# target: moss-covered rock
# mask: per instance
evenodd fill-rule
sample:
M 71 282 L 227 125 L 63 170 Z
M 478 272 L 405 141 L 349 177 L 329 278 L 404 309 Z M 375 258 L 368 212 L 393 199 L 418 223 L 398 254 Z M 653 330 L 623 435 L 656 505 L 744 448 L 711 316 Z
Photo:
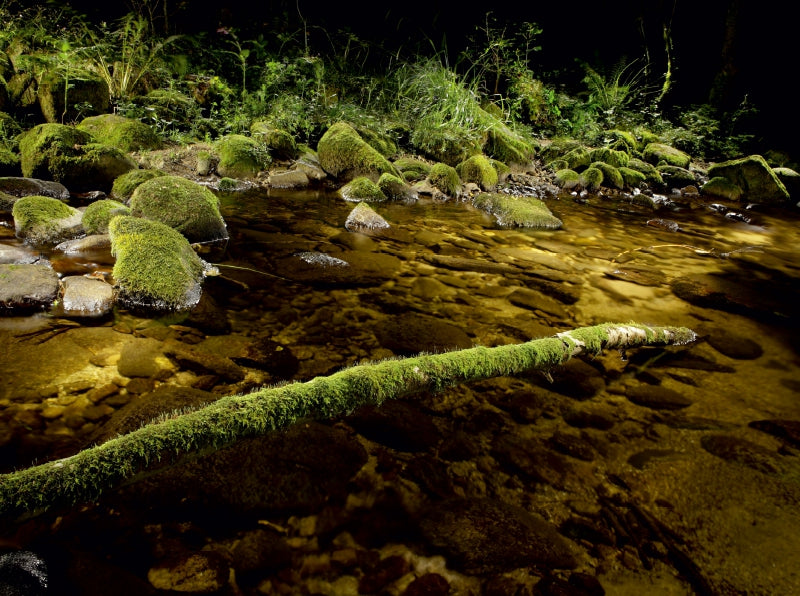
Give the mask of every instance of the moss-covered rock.
M 676 166 L 666 165 L 662 165 L 657 167 L 658 172 L 666 185 L 673 188 L 682 188 L 696 183 L 695 176 L 690 170 Z
M 555 137 L 547 144 L 542 147 L 539 152 L 539 156 L 546 164 L 563 156 L 574 149 L 583 148 L 582 142 L 571 138 L 561 137 Z
M 12 210 L 15 225 L 16 235 L 27 242 L 36 245 L 54 245 L 82 234 L 83 230 L 81 223 L 82 213 L 78 210 L 57 199 L 49 197 L 33 195 L 21 198 L 14 203 Z
M 477 184 L 482 190 L 487 191 L 493 190 L 496 186 L 498 182 L 498 174 L 490 159 L 484 155 L 481 154 L 472 156 L 463 162 L 456 166 L 456 170 L 463 182 Z
M 273 157 L 280 160 L 290 160 L 295 159 L 298 155 L 298 148 L 295 139 L 286 131 L 277 127 L 266 121 L 258 121 L 251 124 L 250 131 L 252 137 L 264 143 Z
M 506 127 L 504 126 L 494 126 L 487 131 L 487 139 L 483 147 L 483 152 L 488 155 L 501 161 L 508 163 L 525 164 L 530 162 L 536 156 L 536 148 L 533 143 L 524 139 Z
M 691 161 L 691 156 L 680 150 L 665 144 L 652 142 L 647 145 L 643 151 L 644 160 L 651 164 L 656 165 L 663 164 L 687 169 Z
M 617 129 L 613 129 L 603 134 L 610 142 L 609 148 L 623 151 L 630 155 L 631 152 L 637 152 L 641 150 L 642 146 L 634 133 L 630 131 Z M 620 164 L 623 166 L 627 164 Z
M 0 192 L 0 213 L 11 213 L 14 204 L 19 198 L 1 191 Z
M 627 166 L 630 159 L 629 154 L 623 151 L 616 150 L 606 147 L 601 147 L 590 150 L 590 159 L 594 162 L 601 162 L 612 166 L 616 168 Z
M 162 146 L 161 138 L 147 125 L 137 120 L 113 114 L 103 114 L 86 118 L 75 127 L 92 135 L 97 142 L 114 147 L 126 152 L 157 149 Z
M 397 170 L 401 173 L 403 178 L 407 181 L 412 182 L 421 180 L 427 177 L 432 165 L 423 160 L 410 157 L 402 157 L 394 161 L 393 164 Z
M 271 161 L 265 145 L 253 138 L 238 134 L 229 134 L 215 142 L 214 147 L 218 153 L 220 160 L 217 166 L 219 176 L 244 179 L 253 179 L 262 170 L 268 167 Z
M 352 201 L 359 202 L 363 201 L 374 202 L 385 201 L 387 198 L 379 186 L 369 178 L 364 176 L 360 176 L 355 178 L 340 188 L 339 193 L 341 197 L 347 201 Z
M 617 168 L 604 162 L 595 162 L 589 167 L 599 169 L 603 174 L 603 180 L 602 184 L 607 187 L 621 190 L 624 188 L 625 184 L 623 177 Z
M 129 215 L 131 211 L 129 207 L 117 201 L 110 199 L 102 199 L 93 202 L 87 206 L 83 212 L 82 223 L 84 229 L 87 234 L 106 234 L 108 231 L 108 224 L 113 217 L 119 215 Z
M 496 170 L 498 178 L 498 183 L 503 183 L 507 179 L 511 172 L 511 167 L 499 160 L 495 159 L 490 159 L 490 162 L 493 168 Z
M 21 168 L 19 156 L 4 146 L 0 145 L 0 176 L 18 176 L 21 172 Z
M 573 170 L 566 168 L 555 171 L 554 177 L 554 181 L 556 185 L 565 190 L 571 190 L 581 186 L 581 179 L 579 174 Z
M 461 190 L 461 181 L 457 171 L 454 167 L 441 162 L 432 165 L 428 175 L 428 179 L 433 186 L 445 195 L 449 197 L 454 197 L 458 196 Z
M 113 183 L 110 195 L 118 200 L 129 200 L 136 188 L 141 184 L 154 178 L 166 175 L 164 172 L 154 169 L 134 169 L 116 178 Z
M 700 190 L 702 194 L 711 197 L 716 197 L 733 201 L 737 201 L 742 198 L 743 192 L 741 188 L 726 178 L 721 176 L 717 176 L 710 179 L 702 186 Z
M 317 149 L 320 165 L 330 175 L 342 180 L 349 180 L 361 176 L 365 176 L 376 181 L 383 173 L 391 173 L 400 177 L 400 174 L 388 160 L 388 159 L 363 139 L 354 128 L 345 122 L 338 122 L 331 126 L 320 139 Z
M 201 294 L 201 285 L 207 265 L 198 257 L 185 237 L 174 229 L 159 222 L 130 216 L 113 217 L 109 225 L 112 254 L 116 259 L 112 273 L 119 290 L 119 301 L 132 306 L 176 310 L 190 308 L 198 302 Z
M 600 188 L 604 180 L 603 171 L 595 167 L 588 167 L 580 174 L 581 186 L 589 192 L 597 192 Z
M 161 222 L 177 230 L 192 242 L 202 242 L 228 238 L 227 230 L 219 209 L 219 201 L 213 193 L 202 185 L 182 177 L 166 175 L 154 178 L 143 183 L 136 188 L 130 200 L 131 215 Z
M 402 179 L 390 173 L 383 173 L 379 179 L 377 184 L 380 189 L 387 198 L 392 200 L 413 201 L 418 198 L 418 194 L 410 188 L 410 186 Z
M 567 168 L 579 171 L 589 166 L 592 161 L 590 150 L 582 146 L 580 146 L 569 151 L 561 157 L 566 161 Z
M 790 197 L 795 198 L 800 197 L 800 173 L 788 167 L 775 167 L 773 170 L 778 179 L 782 182 L 789 193 Z
M 415 127 L 411 135 L 411 144 L 419 153 L 435 161 L 454 166 L 472 155 L 481 153 L 483 140 L 473 133 L 455 125 L 445 124 L 438 126 Z
M 646 185 L 647 177 L 643 173 L 628 167 L 620 167 L 618 170 L 623 179 L 626 188 L 640 188 Z
M 789 193 L 774 171 L 761 155 L 752 155 L 746 157 L 712 165 L 708 170 L 708 176 L 712 178 L 720 176 L 726 178 L 743 190 L 743 199 L 751 202 L 780 203 L 788 201 Z
M 72 122 L 81 114 L 104 114 L 110 109 L 110 96 L 108 86 L 105 81 L 99 78 L 91 78 L 83 76 L 79 78 L 72 77 L 68 79 L 50 74 L 40 80 L 37 91 L 38 99 L 42 114 L 48 123 L 59 123 Z
M 562 227 L 562 221 L 554 216 L 544 202 L 537 198 L 522 196 L 515 196 L 498 193 L 480 193 L 473 200 L 474 206 L 494 215 L 501 226 L 514 226 L 539 229 L 558 229 Z
M 389 228 L 390 226 L 383 217 L 374 211 L 374 209 L 364 202 L 359 202 L 348 216 L 345 224 L 345 228 L 350 231 L 357 232 L 369 232 L 377 230 Z
M 106 191 L 110 189 L 115 178 L 137 167 L 135 162 L 118 149 L 102 144 L 94 143 L 90 134 L 72 127 L 59 124 L 50 123 L 38 125 L 21 136 L 19 143 L 23 176 L 55 180 L 63 184 L 72 190 L 89 190 L 98 189 Z
M 390 160 L 397 152 L 397 146 L 393 139 L 388 134 L 376 131 L 364 126 L 352 125 L 361 138 L 382 155 Z
M 658 187 L 663 186 L 664 182 L 660 174 L 655 166 L 637 158 L 631 158 L 628 163 L 627 167 L 643 174 L 649 184 Z

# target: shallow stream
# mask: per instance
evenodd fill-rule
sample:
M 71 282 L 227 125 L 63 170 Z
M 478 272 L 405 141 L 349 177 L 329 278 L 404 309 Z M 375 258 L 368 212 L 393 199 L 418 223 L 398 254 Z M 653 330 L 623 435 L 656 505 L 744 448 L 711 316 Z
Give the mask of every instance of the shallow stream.
M 473 345 L 497 346 L 609 321 L 688 326 L 701 338 L 691 346 L 664 349 L 646 348 L 573 362 L 549 374 L 491 380 L 401 402 L 322 424 L 312 423 L 252 447 L 190 463 L 181 473 L 158 475 L 101 498 L 98 503 L 1 525 L 0 543 L 38 553 L 48 564 L 51 585 L 75 593 L 157 593 L 161 590 L 230 594 L 594 594 L 728 594 L 800 593 L 800 361 L 797 336 L 800 290 L 800 232 L 798 210 L 710 206 L 694 196 L 674 196 L 656 211 L 627 198 L 546 196 L 547 205 L 565 224 L 557 232 L 498 228 L 493 217 L 461 201 L 375 204 L 391 228 L 376 233 L 353 233 L 343 226 L 354 205 L 324 192 L 268 191 L 220 195 L 230 236 L 227 246 L 200 247 L 203 258 L 219 265 L 219 276 L 206 278 L 202 302 L 189 314 L 153 317 L 120 309 L 101 319 L 69 319 L 54 313 L 0 317 L 0 465 L 5 472 L 69 454 L 169 411 L 273 383 L 308 379 L 362 362 Z M 111 272 L 110 254 L 52 258 L 60 273 Z M 542 548 L 530 548 L 527 515 L 559 533 L 555 538 L 531 528 Z M 573 558 L 560 562 L 544 556 L 563 541 Z M 0 228 L 0 242 L 14 245 L 13 227 Z M 463 524 L 451 528 L 447 510 L 461 511 Z

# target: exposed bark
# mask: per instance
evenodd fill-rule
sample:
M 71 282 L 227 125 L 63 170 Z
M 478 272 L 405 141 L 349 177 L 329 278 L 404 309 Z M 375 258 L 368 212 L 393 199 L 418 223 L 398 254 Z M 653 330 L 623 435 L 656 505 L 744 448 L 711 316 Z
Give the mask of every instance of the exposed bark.
M 481 347 L 357 366 L 306 382 L 261 389 L 246 395 L 224 397 L 201 409 L 149 424 L 138 430 L 82 451 L 73 456 L 0 476 L 0 516 L 34 515 L 55 507 L 93 500 L 106 490 L 134 480 L 155 468 L 176 463 L 182 458 L 216 450 L 245 438 L 263 435 L 289 426 L 299 420 L 312 418 L 323 419 L 347 414 L 364 405 L 380 405 L 383 401 L 426 391 L 435 391 L 466 382 L 553 368 L 580 354 L 597 354 L 607 348 L 633 348 L 645 345 L 681 345 L 695 341 L 695 332 L 682 327 L 651 327 L 638 324 L 607 324 L 561 332 L 553 337 L 491 348 Z

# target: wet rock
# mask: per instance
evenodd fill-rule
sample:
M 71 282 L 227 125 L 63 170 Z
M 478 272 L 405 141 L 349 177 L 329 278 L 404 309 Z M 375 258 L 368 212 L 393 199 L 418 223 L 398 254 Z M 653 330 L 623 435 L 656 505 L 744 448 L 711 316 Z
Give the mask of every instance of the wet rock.
M 646 449 L 630 456 L 627 461 L 631 465 L 639 470 L 644 469 L 651 460 L 658 458 L 668 457 L 678 453 L 672 450 L 652 449 Z
M 472 340 L 461 328 L 436 318 L 418 313 L 408 313 L 387 317 L 376 331 L 376 336 L 381 345 L 399 355 L 413 355 L 423 352 L 443 352 L 455 348 L 459 349 L 472 347 Z
M 115 412 L 107 423 L 90 437 L 90 444 L 99 444 L 117 436 L 129 433 L 164 415 L 179 411 L 186 411 L 199 408 L 219 399 L 218 395 L 188 387 L 184 387 L 172 385 L 162 385 L 153 390 L 151 384 L 150 391 L 131 401 Z
M 364 576 L 360 579 L 358 587 L 359 593 L 366 594 L 378 593 L 390 583 L 398 579 L 412 570 L 408 561 L 403 557 L 399 555 L 391 555 L 382 559 L 372 568 L 364 569 Z
M 575 428 L 594 428 L 600 430 L 609 430 L 614 426 L 615 422 L 614 418 L 606 412 L 589 410 L 587 409 L 574 408 L 564 413 L 563 418 L 566 423 Z
M 519 273 L 520 269 L 514 266 L 506 264 L 463 257 L 444 255 L 431 255 L 427 254 L 422 257 L 427 261 L 436 266 L 461 271 L 469 271 L 501 275 Z
M 537 440 L 525 438 L 512 434 L 505 433 L 498 436 L 492 445 L 491 453 L 509 472 L 521 474 L 525 479 L 563 489 L 567 476 L 572 472 L 572 465 L 560 454 L 553 451 Z
M 160 378 L 165 373 L 171 373 L 173 367 L 162 351 L 161 341 L 150 338 L 136 338 L 122 346 L 117 366 L 119 374 L 126 377 Z
M 438 504 L 428 511 L 420 524 L 424 537 L 435 547 L 443 551 L 451 564 L 464 572 L 481 574 L 500 573 L 521 567 L 538 566 L 549 568 L 574 568 L 577 563 L 568 543 L 551 524 L 521 508 L 495 500 L 483 499 L 452 499 Z
M 552 448 L 561 453 L 585 461 L 592 461 L 596 459 L 597 455 L 593 447 L 583 438 L 572 433 L 556 432 L 549 438 L 548 443 Z
M 708 333 L 706 341 L 716 350 L 720 353 L 733 359 L 746 360 L 751 360 L 759 358 L 763 353 L 763 349 L 757 342 L 750 338 L 735 333 L 729 330 L 722 328 L 715 328 Z
M 21 197 L 37 195 L 53 198 L 65 201 L 70 198 L 70 194 L 67 188 L 61 183 L 49 180 L 43 180 L 34 178 L 16 177 L 0 177 L 0 192 L 6 193 L 15 197 Z
M 649 408 L 659 410 L 673 410 L 685 408 L 691 405 L 691 401 L 679 393 L 670 389 L 656 385 L 638 385 L 627 388 L 625 394 L 630 401 L 638 405 Z
M 796 447 L 800 447 L 800 420 L 793 420 L 771 419 L 769 420 L 760 420 L 752 421 L 747 425 L 750 427 L 772 435 L 789 443 Z
M 289 379 L 297 372 L 299 363 L 289 347 L 278 343 L 264 336 L 253 341 L 245 347 L 240 356 L 235 356 L 231 359 L 238 364 L 266 371 L 282 379 Z
M 28 243 L 38 246 L 43 245 L 51 246 L 68 239 L 75 238 L 83 233 L 82 221 L 82 212 L 57 199 L 40 196 L 30 196 L 19 199 L 13 206 L 12 213 L 14 220 L 16 235 Z
M 404 592 L 404 596 L 447 596 L 450 592 L 450 585 L 446 578 L 436 573 L 426 573 L 410 583 Z
M 160 590 L 168 590 L 184 593 L 205 594 L 217 592 L 228 583 L 229 569 L 228 563 L 222 555 L 213 551 L 202 551 L 176 556 L 160 563 L 150 569 L 147 574 L 148 579 L 152 586 Z
M 55 246 L 53 250 L 61 252 L 70 255 L 74 255 L 79 254 L 92 257 L 99 256 L 107 257 L 103 262 L 113 263 L 113 259 L 110 254 L 111 244 L 110 236 L 107 234 L 93 234 L 82 238 L 74 239 L 63 242 Z
M 244 379 L 245 373 L 237 364 L 227 357 L 217 355 L 202 349 L 196 349 L 177 341 L 166 341 L 163 347 L 164 354 L 172 358 L 182 367 L 199 374 L 211 374 L 216 375 L 227 381 L 236 382 Z
M 0 556 L 0 593 L 4 596 L 42 596 L 48 593 L 48 573 L 46 561 L 34 552 L 23 550 L 6 552 Z
M 741 464 L 766 474 L 776 474 L 779 469 L 779 457 L 777 453 L 759 445 L 740 438 L 728 435 L 707 435 L 701 438 L 701 446 L 708 452 L 726 461 Z
M 420 410 L 416 403 L 400 400 L 385 401 L 380 407 L 369 406 L 363 407 L 346 419 L 360 434 L 373 441 L 400 451 L 413 452 L 425 451 L 437 444 L 440 438 L 437 428 L 429 416 Z
M 62 279 L 62 296 L 61 307 L 64 316 L 91 317 L 98 317 L 109 313 L 113 307 L 114 301 L 114 291 L 112 286 L 103 280 L 90 278 L 83 276 L 70 276 Z
M 33 252 L 24 248 L 2 244 L 0 244 L 0 264 L 32 264 L 39 260 L 40 256 L 38 252 Z
M 360 202 L 354 208 L 347 217 L 345 224 L 346 229 L 354 232 L 358 231 L 367 232 L 389 228 L 390 226 L 386 220 L 377 213 L 374 209 L 364 202 Z
M 239 581 L 249 573 L 255 578 L 263 571 L 283 568 L 291 563 L 291 550 L 282 536 L 273 531 L 262 529 L 247 532 L 237 539 L 231 551 L 233 564 Z
M 26 309 L 46 307 L 54 301 L 57 295 L 59 286 L 58 275 L 50 268 L 44 265 L 28 264 L 5 264 L 0 266 L 0 309 Z
M 720 177 L 726 178 L 743 190 L 744 194 L 744 199 L 750 202 L 775 203 L 786 202 L 789 198 L 789 194 L 784 185 L 774 171 L 762 156 L 757 155 L 750 156 L 714 164 L 707 171 L 709 178 Z
M 237 517 L 244 514 L 293 513 L 300 515 L 315 511 L 324 505 L 342 501 L 347 494 L 349 481 L 367 460 L 367 453 L 356 439 L 343 430 L 314 422 L 293 425 L 285 431 L 263 437 L 245 440 L 207 456 L 163 472 L 159 478 L 132 485 L 129 497 L 138 500 L 144 499 L 162 506 L 193 510 L 205 518 L 210 515 Z
M 294 170 L 284 171 L 270 174 L 268 181 L 268 186 L 275 188 L 282 188 L 299 189 L 308 187 L 310 183 L 309 175 L 300 168 Z
M 558 577 L 548 576 L 539 581 L 534 588 L 533 593 L 536 596 L 604 596 L 606 592 L 597 578 L 591 575 L 584 573 L 573 573 L 566 580 Z
M 540 310 L 546 313 L 559 317 L 566 317 L 568 314 L 561 303 L 537 291 L 526 288 L 518 288 L 511 293 L 508 297 L 509 302 L 515 305 L 532 310 Z
M 389 279 L 394 279 L 401 264 L 401 260 L 392 255 L 378 252 L 366 252 L 358 250 L 337 252 L 334 256 L 319 252 L 310 251 L 299 253 L 288 258 L 277 261 L 277 273 L 281 276 L 296 281 L 322 285 L 343 286 L 354 286 L 377 285 Z

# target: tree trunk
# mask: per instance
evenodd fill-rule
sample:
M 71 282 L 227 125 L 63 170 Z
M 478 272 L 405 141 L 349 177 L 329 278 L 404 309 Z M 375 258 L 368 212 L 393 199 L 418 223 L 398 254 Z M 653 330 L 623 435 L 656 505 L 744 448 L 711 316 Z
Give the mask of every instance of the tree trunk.
M 636 324 L 607 324 L 561 332 L 553 337 L 491 348 L 479 347 L 446 353 L 391 360 L 349 368 L 326 377 L 319 377 L 310 381 L 262 389 L 243 396 L 226 396 L 203 408 L 155 423 L 65 458 L 0 476 L 0 516 L 35 515 L 54 507 L 93 500 L 106 490 L 134 480 L 148 470 L 176 463 L 186 456 L 212 452 L 244 438 L 259 436 L 287 427 L 299 420 L 311 418 L 325 419 L 347 414 L 364 405 L 379 405 L 385 400 L 425 391 L 435 391 L 469 381 L 550 369 L 580 354 L 598 354 L 605 348 L 632 348 L 645 345 L 681 345 L 695 341 L 694 331 L 678 327 L 652 327 Z

